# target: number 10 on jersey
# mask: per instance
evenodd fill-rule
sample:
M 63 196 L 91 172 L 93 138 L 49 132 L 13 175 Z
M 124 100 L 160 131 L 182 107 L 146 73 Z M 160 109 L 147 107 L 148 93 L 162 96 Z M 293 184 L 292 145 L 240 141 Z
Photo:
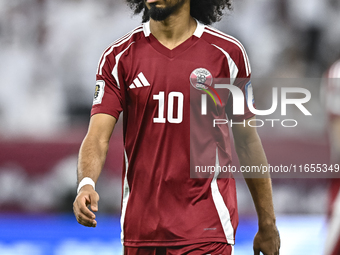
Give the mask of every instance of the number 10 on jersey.
M 170 92 L 168 95 L 167 100 L 168 104 L 167 111 L 167 120 L 169 123 L 173 123 L 177 124 L 182 122 L 183 118 L 183 109 L 184 95 L 180 92 Z M 165 113 L 164 107 L 165 103 L 165 95 L 164 91 L 160 91 L 159 94 L 157 94 L 153 95 L 153 100 L 157 100 L 158 102 L 158 117 L 153 118 L 153 122 L 156 123 L 166 123 L 166 118 L 164 117 Z M 174 103 L 176 97 L 178 102 L 177 112 L 177 116 L 175 118 L 174 115 Z

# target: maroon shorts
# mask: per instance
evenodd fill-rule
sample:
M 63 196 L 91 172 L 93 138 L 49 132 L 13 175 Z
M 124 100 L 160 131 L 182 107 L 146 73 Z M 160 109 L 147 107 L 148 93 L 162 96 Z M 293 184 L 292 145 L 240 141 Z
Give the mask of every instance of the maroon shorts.
M 204 254 L 213 255 L 233 255 L 233 246 L 225 243 L 202 243 L 198 244 L 195 244 L 183 246 L 165 247 L 124 247 L 124 255 L 206 255 Z

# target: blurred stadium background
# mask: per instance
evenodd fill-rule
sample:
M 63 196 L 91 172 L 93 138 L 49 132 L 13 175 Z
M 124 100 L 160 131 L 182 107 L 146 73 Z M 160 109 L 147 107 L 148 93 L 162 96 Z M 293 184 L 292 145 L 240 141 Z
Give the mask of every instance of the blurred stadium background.
M 97 187 L 101 197 L 97 229 L 89 229 L 79 225 L 72 214 L 72 205 L 76 192 L 76 165 L 78 149 L 87 129 L 95 81 L 95 72 L 98 60 L 103 50 L 112 42 L 132 29 L 140 23 L 140 17 L 134 17 L 124 1 L 100 0 L 0 0 L 0 79 L 1 83 L 0 104 L 0 255 L 7 255 L 95 255 L 121 254 L 119 218 L 121 189 L 122 135 L 121 121 L 117 127 L 112 138 L 108 159 Z M 234 0 L 234 12 L 226 15 L 215 27 L 238 38 L 245 46 L 251 61 L 256 104 L 261 109 L 269 109 L 271 102 L 271 86 L 282 87 L 282 79 L 293 78 L 288 86 L 298 81 L 312 92 L 312 99 L 307 106 L 314 116 L 308 118 L 292 107 L 287 118 L 298 119 L 299 125 L 295 128 L 279 128 L 261 127 L 259 131 L 270 164 L 329 163 L 326 116 L 319 98 L 321 74 L 340 56 L 340 4 L 338 0 L 257 0 Z M 327 228 L 328 196 L 329 179 L 306 178 L 282 178 L 273 180 L 274 201 L 282 242 L 281 255 L 322 255 Z M 256 232 L 256 214 L 248 191 L 242 179 L 237 179 L 240 217 L 235 255 L 252 254 L 252 239 Z

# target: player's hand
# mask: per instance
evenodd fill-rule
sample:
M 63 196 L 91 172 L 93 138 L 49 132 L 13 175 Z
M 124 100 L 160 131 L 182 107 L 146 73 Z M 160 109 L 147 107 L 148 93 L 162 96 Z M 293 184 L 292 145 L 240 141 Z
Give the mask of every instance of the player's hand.
M 261 227 L 255 236 L 253 246 L 254 251 L 254 255 L 260 255 L 260 251 L 261 252 L 265 255 L 279 255 L 280 242 L 280 238 L 279 233 L 275 224 L 262 228 Z
M 95 219 L 96 217 L 94 213 L 92 212 L 97 212 L 98 210 L 98 206 L 99 196 L 97 192 L 95 191 L 91 185 L 84 185 L 80 190 L 73 204 L 73 210 L 76 218 L 79 223 L 85 226 L 90 227 L 96 227 L 97 223 Z

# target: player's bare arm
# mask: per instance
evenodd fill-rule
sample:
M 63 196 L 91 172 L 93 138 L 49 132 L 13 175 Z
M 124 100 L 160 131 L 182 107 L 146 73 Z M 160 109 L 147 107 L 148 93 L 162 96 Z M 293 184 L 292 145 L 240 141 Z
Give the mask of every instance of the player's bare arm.
M 95 182 L 97 182 L 106 158 L 110 138 L 116 122 L 115 118 L 106 114 L 96 114 L 91 117 L 88 131 L 84 139 L 79 152 L 78 167 L 78 184 L 83 178 L 87 177 L 91 178 Z M 93 188 L 91 185 L 85 185 L 80 190 L 74 202 L 73 207 L 74 213 L 79 223 L 85 226 L 94 227 L 97 225 L 94 212 L 98 211 L 98 207 L 99 195 Z M 90 206 L 90 209 L 87 207 Z
M 252 172 L 252 176 L 244 174 L 245 179 L 253 199 L 258 217 L 258 222 L 259 228 L 254 240 L 254 254 L 257 255 L 261 252 L 265 255 L 274 255 L 279 254 L 280 241 L 279 234 L 277 229 L 272 197 L 272 189 L 270 176 L 269 174 L 263 175 L 259 173 L 262 176 L 254 176 Z M 241 166 L 262 165 L 267 165 L 267 160 L 259 137 L 257 133 L 256 128 L 248 126 L 244 127 L 235 125 L 232 127 L 235 143 L 235 147 Z

